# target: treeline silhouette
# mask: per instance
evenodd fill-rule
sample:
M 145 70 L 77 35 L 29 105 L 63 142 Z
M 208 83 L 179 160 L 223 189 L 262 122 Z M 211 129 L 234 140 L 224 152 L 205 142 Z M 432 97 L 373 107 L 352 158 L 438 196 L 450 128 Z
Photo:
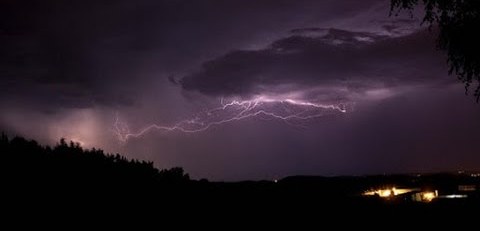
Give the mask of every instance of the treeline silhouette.
M 59 143 L 53 147 L 39 145 L 36 141 L 17 137 L 10 139 L 3 133 L 0 138 L 1 168 L 4 172 L 6 177 L 5 181 L 12 189 L 19 188 L 28 189 L 36 191 L 73 190 L 77 191 L 102 190 L 153 190 L 160 185 L 174 185 L 181 186 L 189 181 L 189 175 L 184 173 L 183 168 L 177 167 L 166 170 L 160 170 L 154 167 L 153 162 L 142 161 L 127 158 L 118 154 L 109 154 L 99 149 L 84 149 L 77 143 L 71 141 L 67 143 L 65 139 L 61 139 Z

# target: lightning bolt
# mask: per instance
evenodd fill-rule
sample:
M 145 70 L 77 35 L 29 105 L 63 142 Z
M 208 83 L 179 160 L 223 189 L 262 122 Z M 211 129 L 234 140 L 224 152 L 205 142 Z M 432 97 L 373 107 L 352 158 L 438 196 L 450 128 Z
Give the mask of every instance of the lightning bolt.
M 295 121 L 304 121 L 335 113 L 347 113 L 347 109 L 352 105 L 347 103 L 335 104 L 319 104 L 306 101 L 287 98 L 283 99 L 264 97 L 257 97 L 251 100 L 233 100 L 226 103 L 222 97 L 220 102 L 221 106 L 210 110 L 200 114 L 191 119 L 181 121 L 171 126 L 152 124 L 136 132 L 131 132 L 128 125 L 120 120 L 117 114 L 114 124 L 113 130 L 119 140 L 123 143 L 127 142 L 130 138 L 138 138 L 153 130 L 157 130 L 169 132 L 176 131 L 187 133 L 195 133 L 204 131 L 214 126 L 255 117 L 260 117 L 264 119 L 275 119 L 283 121 L 288 124 L 293 125 Z

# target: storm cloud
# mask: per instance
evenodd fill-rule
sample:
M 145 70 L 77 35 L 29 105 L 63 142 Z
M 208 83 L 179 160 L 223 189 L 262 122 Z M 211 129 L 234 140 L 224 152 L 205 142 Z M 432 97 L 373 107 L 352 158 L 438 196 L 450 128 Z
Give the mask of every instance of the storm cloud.
M 62 137 L 76 141 L 89 148 L 94 147 L 136 158 L 154 161 L 158 168 L 181 166 L 193 177 L 220 180 L 268 179 L 298 174 L 337 175 L 394 172 L 421 172 L 480 168 L 478 152 L 474 144 L 479 142 L 480 110 L 470 97 L 464 96 L 464 89 L 454 76 L 449 76 L 445 54 L 435 48 L 436 29 L 423 27 L 417 13 L 389 17 L 390 0 L 251 0 L 137 0 L 32 1 L 28 0 L 7 0 L 0 2 L 0 130 L 12 135 L 20 135 L 36 139 L 45 144 L 54 144 Z M 132 132 L 137 132 L 152 124 L 171 126 L 181 121 L 192 121 L 229 100 L 250 99 L 260 95 L 284 100 L 290 97 L 307 102 L 330 104 L 355 103 L 355 108 L 347 113 L 332 113 L 297 126 L 279 120 L 257 117 L 212 127 L 200 133 L 152 131 L 123 143 L 118 140 L 113 127 L 117 120 L 124 122 Z M 302 106 L 282 108 L 286 114 Z
M 49 0 L 40 2 L 36 1 L 20 0 L 22 1 L 4 1 L 0 10 L 0 29 L 2 79 L 1 92 L 10 96 L 18 89 L 22 92 L 32 91 L 32 97 L 22 93 L 21 98 L 38 101 L 39 105 L 52 104 L 56 107 L 78 107 L 82 108 L 105 104 L 113 106 L 133 104 L 139 96 L 130 86 L 140 87 L 151 78 L 145 72 L 161 69 L 162 75 L 175 74 L 192 68 L 204 59 L 212 58 L 237 46 L 244 47 L 250 45 L 251 40 L 259 40 L 277 34 L 290 24 L 304 23 L 316 16 L 331 20 L 341 14 L 346 15 L 355 14 L 360 8 L 368 8 L 371 1 L 360 3 L 353 1 L 348 4 L 334 4 L 335 1 L 324 1 L 320 2 L 303 0 L 299 2 L 262 0 L 253 2 L 237 1 L 158 1 L 146 0 L 138 1 L 134 4 L 129 1 L 61 1 Z M 252 27 L 248 20 L 256 20 L 256 26 Z M 321 8 L 331 8 L 336 10 L 323 12 Z
M 453 82 L 445 79 L 446 68 L 441 68 L 445 63 L 445 59 L 440 52 L 435 49 L 435 31 L 429 31 L 425 29 L 419 29 L 407 35 L 399 36 L 392 34 L 378 34 L 366 32 L 356 32 L 336 29 L 310 28 L 292 30 L 290 36 L 273 42 L 268 47 L 258 50 L 239 50 L 230 52 L 220 57 L 204 63 L 199 71 L 186 76 L 180 80 L 182 87 L 186 90 L 198 91 L 204 94 L 219 96 L 228 96 L 232 95 L 245 97 L 261 94 L 285 85 L 291 86 L 283 91 L 320 87 L 324 89 L 317 94 L 326 94 L 339 98 L 350 97 L 345 94 L 354 93 L 362 94 L 369 90 L 383 88 L 390 88 L 414 85 L 437 84 L 441 82 Z M 337 88 L 347 90 L 342 92 L 334 92 Z

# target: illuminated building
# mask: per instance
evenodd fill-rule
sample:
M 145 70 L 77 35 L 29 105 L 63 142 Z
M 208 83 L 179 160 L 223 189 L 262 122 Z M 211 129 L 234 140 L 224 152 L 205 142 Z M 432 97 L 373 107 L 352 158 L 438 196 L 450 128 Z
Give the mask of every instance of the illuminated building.
M 477 187 L 476 189 L 476 185 L 459 185 L 458 187 L 458 191 L 476 191 Z
M 431 201 L 439 196 L 437 190 L 433 191 L 426 191 L 416 192 L 411 195 L 411 197 L 412 201 L 423 202 L 431 202 Z
M 362 194 L 365 196 L 377 196 L 385 198 L 392 197 L 403 194 L 418 190 L 418 189 L 399 188 L 393 187 L 391 188 L 387 188 L 371 190 L 364 193 Z
M 439 196 L 437 190 L 431 191 L 423 191 L 418 188 L 400 188 L 392 187 L 390 188 L 376 189 L 368 191 L 363 193 L 364 196 L 378 196 L 385 199 L 392 199 L 401 197 L 407 200 L 419 202 L 430 202 Z

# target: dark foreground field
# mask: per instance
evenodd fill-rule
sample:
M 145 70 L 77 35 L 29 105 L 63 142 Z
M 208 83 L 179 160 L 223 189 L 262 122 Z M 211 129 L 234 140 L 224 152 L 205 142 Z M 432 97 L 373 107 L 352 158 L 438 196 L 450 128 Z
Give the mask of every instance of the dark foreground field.
M 23 216 L 34 213 L 36 217 L 46 215 L 78 213 L 87 214 L 120 214 L 130 216 L 146 213 L 150 215 L 159 214 L 168 214 L 176 218 L 205 217 L 209 219 L 225 219 L 237 222 L 248 222 L 252 219 L 275 222 L 299 220 L 314 222 L 332 222 L 339 218 L 360 219 L 373 223 L 387 220 L 408 224 L 412 222 L 427 222 L 461 224 L 467 221 L 475 221 L 480 207 L 480 179 L 477 175 L 468 173 L 416 175 L 390 175 L 355 177 L 329 177 L 297 176 L 284 178 L 277 182 L 269 181 L 251 181 L 228 183 L 203 180 L 191 180 L 180 167 L 161 171 L 153 167 L 153 163 L 126 159 L 118 155 L 105 154 L 100 150 L 85 150 L 73 143 L 69 144 L 62 141 L 54 148 L 40 146 L 35 142 L 19 138 L 9 139 L 4 135 L 0 142 L 2 178 L 2 208 L 12 214 Z M 405 187 L 436 190 L 445 195 L 463 193 L 469 197 L 452 199 L 436 198 L 428 202 L 420 202 L 412 201 L 410 196 L 394 196 L 382 198 L 377 195 L 367 197 L 362 195 L 366 190 L 384 187 Z M 459 192 L 465 185 L 471 187 L 465 192 Z

